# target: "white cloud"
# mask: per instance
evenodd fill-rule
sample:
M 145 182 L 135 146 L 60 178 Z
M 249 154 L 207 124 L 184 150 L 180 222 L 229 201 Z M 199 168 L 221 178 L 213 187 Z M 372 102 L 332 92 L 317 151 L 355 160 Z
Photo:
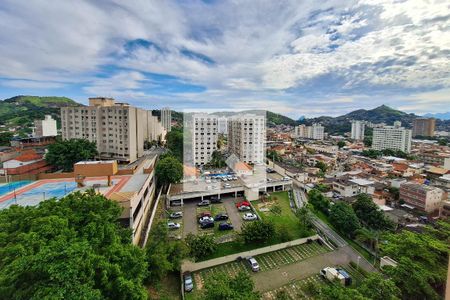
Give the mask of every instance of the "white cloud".
M 19 88 L 56 88 L 75 83 L 83 86 L 82 91 L 87 94 L 106 95 L 130 98 L 139 103 L 152 98 L 149 92 L 155 83 L 145 78 L 144 72 L 166 74 L 181 78 L 185 82 L 205 86 L 208 91 L 201 93 L 166 95 L 169 103 L 200 105 L 209 105 L 222 101 L 224 105 L 260 104 L 289 113 L 307 111 L 314 114 L 325 113 L 331 103 L 343 110 L 382 101 L 383 89 L 396 88 L 390 97 L 402 107 L 409 96 L 417 107 L 416 89 L 441 89 L 450 87 L 450 41 L 448 37 L 450 24 L 448 15 L 449 5 L 446 1 L 413 0 L 409 1 L 332 0 L 326 1 L 218 1 L 212 4 L 199 1 L 102 1 L 74 0 L 49 2 L 42 0 L 4 0 L 0 6 L 0 79 L 0 85 Z M 125 42 L 138 39 L 147 40 L 158 46 L 136 48 L 130 53 L 124 49 Z M 328 82 L 324 79 L 322 87 L 313 80 L 331 75 L 343 82 L 331 93 L 326 89 Z M 203 63 L 199 57 L 182 55 L 184 49 L 209 57 L 215 63 Z M 364 97 L 373 94 L 376 89 L 380 97 L 371 101 Z M 312 98 L 301 93 L 306 91 L 319 95 Z M 104 65 L 112 66 L 113 71 L 108 72 Z

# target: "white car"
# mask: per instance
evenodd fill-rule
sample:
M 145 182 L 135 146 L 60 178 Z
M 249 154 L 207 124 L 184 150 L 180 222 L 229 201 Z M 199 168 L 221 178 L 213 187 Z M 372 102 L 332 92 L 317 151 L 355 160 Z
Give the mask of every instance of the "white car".
M 241 211 L 247 211 L 251 210 L 251 207 L 246 205 L 242 205 L 238 207 L 238 210 Z
M 252 213 L 247 213 L 243 215 L 243 219 L 247 221 L 256 220 L 257 220 L 257 215 Z
M 170 221 L 167 225 L 169 229 L 179 229 L 181 226 L 179 223 L 171 222 Z
M 225 188 L 229 188 L 232 186 L 230 184 L 226 183 L 224 185 Z
M 204 217 L 199 218 L 199 223 L 212 222 L 214 222 L 214 218 L 208 216 L 204 216 Z

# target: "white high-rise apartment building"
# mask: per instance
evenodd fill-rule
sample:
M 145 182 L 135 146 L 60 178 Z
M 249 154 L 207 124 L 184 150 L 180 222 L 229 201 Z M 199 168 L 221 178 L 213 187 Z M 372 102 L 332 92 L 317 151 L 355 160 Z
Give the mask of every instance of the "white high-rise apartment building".
M 97 98 L 89 98 L 89 106 L 81 107 L 65 107 L 61 108 L 61 130 L 63 139 L 68 139 L 77 138 L 86 139 L 92 142 L 96 142 L 98 152 L 101 159 L 115 159 L 119 161 L 131 162 L 143 155 L 144 149 L 144 140 L 151 140 L 164 139 L 165 131 L 156 117 L 152 116 L 152 112 L 131 106 L 126 103 L 119 103 L 111 98 L 99 97 Z
M 53 119 L 51 115 L 45 115 L 45 116 L 44 120 L 35 120 L 34 123 L 34 136 L 37 137 L 53 136 L 57 136 L 57 124 L 55 119 Z
M 161 120 L 162 126 L 167 130 L 165 131 L 170 132 L 171 130 L 171 120 L 172 122 L 171 113 L 171 109 L 167 107 L 161 109 Z
M 393 126 L 385 126 L 373 129 L 373 133 L 372 148 L 376 150 L 382 150 L 386 149 L 399 150 L 409 153 L 411 150 L 411 144 L 412 130 L 401 127 L 401 122 L 396 121 Z
M 365 129 L 365 125 L 364 121 L 351 120 L 351 138 L 354 140 L 362 140 L 364 139 Z
M 230 118 L 228 122 L 228 148 L 230 152 L 234 154 L 242 161 L 246 163 L 251 163 L 255 164 L 264 162 L 266 133 L 266 123 L 265 116 L 247 114 L 245 115 L 238 115 Z
M 220 134 L 224 134 L 224 135 L 228 134 L 228 119 L 225 117 L 219 117 L 218 120 L 218 133 Z
M 192 116 L 192 129 L 192 156 L 194 165 L 199 166 L 209 163 L 212 157 L 212 153 L 217 150 L 218 132 L 218 117 L 213 115 L 203 114 L 197 114 Z
M 295 127 L 295 136 L 300 138 L 304 138 L 318 140 L 323 140 L 324 138 L 324 128 L 321 124 L 317 123 L 315 123 L 311 126 L 301 125 Z

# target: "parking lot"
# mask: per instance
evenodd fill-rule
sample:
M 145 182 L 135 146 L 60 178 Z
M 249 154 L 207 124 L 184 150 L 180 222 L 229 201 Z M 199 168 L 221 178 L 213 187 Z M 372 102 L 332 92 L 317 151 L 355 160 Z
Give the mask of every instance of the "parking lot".
M 233 197 L 222 198 L 220 203 L 211 203 L 206 206 L 199 206 L 197 205 L 199 201 L 186 201 L 183 207 L 172 207 L 169 212 L 182 211 L 183 213 L 183 217 L 178 219 L 168 220 L 168 222 L 175 222 L 181 224 L 180 230 L 171 230 L 172 234 L 176 236 L 178 234 L 184 238 L 190 233 L 195 234 L 213 234 L 217 237 L 233 235 L 241 230 L 242 225 L 246 222 L 252 222 L 250 221 L 244 221 L 242 217 L 243 213 L 236 208 L 236 203 L 243 201 L 242 197 L 235 198 Z M 214 227 L 202 229 L 198 221 L 199 217 L 202 213 L 210 213 L 212 217 L 222 213 L 228 215 L 228 220 L 220 221 L 216 221 Z M 222 222 L 230 223 L 234 226 L 233 230 L 219 230 L 218 225 Z M 251 209 L 245 212 L 253 212 Z
M 282 290 L 287 294 L 290 299 L 310 299 L 314 298 L 312 294 L 311 287 L 315 285 L 319 286 L 327 284 L 329 283 L 321 277 L 321 276 L 317 274 L 304 279 L 295 281 L 290 283 L 286 285 L 273 290 L 269 291 L 263 293 L 261 298 L 264 300 L 269 300 L 278 299 L 278 295 Z
M 311 242 L 313 243 L 299 245 L 292 247 L 259 255 L 255 257 L 260 267 L 260 271 L 257 273 L 252 272 L 246 260 L 237 261 L 198 271 L 193 274 L 196 289 L 200 291 L 203 287 L 206 279 L 214 273 L 223 272 L 230 276 L 235 276 L 241 271 L 245 272 L 252 275 L 259 274 L 268 271 L 277 269 L 289 264 L 291 264 L 331 251 L 326 246 L 320 245 L 316 242 Z

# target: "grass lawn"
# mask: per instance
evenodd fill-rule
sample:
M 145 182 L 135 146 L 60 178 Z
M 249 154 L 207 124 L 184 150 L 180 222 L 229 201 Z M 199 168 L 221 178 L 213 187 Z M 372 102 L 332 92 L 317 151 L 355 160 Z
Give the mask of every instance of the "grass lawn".
M 177 300 L 181 299 L 180 288 L 180 276 L 178 272 L 172 272 L 167 274 L 161 281 L 155 285 L 151 285 L 147 287 L 149 299 L 158 299 Z
M 200 224 L 197 224 L 198 228 L 198 234 L 210 234 L 216 236 L 214 237 L 219 237 L 231 234 L 236 232 L 233 230 L 219 230 L 219 224 L 222 222 L 226 222 L 224 221 L 219 221 L 215 222 L 215 226 L 212 228 L 201 229 Z M 227 213 L 227 211 L 225 207 L 222 203 L 217 203 L 219 204 L 212 204 L 208 206 L 201 207 L 197 207 L 196 212 L 198 217 L 202 212 L 210 212 L 213 218 L 216 214 L 223 213 Z M 230 220 L 225 221 L 230 223 Z
M 288 193 L 287 191 L 273 192 L 268 199 L 264 201 L 253 201 L 252 203 L 258 212 L 262 219 L 269 220 L 273 222 L 278 229 L 283 225 L 292 239 L 296 239 L 314 234 L 311 232 L 305 232 L 300 224 L 299 220 L 291 209 L 290 204 Z M 273 207 L 278 207 L 282 210 L 278 213 L 273 211 Z

